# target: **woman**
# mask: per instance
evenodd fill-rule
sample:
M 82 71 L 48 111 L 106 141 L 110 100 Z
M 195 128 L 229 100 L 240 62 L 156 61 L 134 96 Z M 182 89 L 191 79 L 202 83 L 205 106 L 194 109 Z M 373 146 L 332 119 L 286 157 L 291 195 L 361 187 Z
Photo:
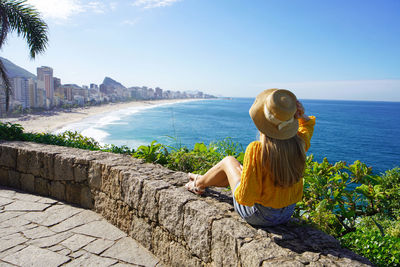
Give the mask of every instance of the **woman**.
M 258 95 L 249 112 L 253 121 L 260 132 L 260 141 L 251 142 L 246 149 L 243 166 L 233 157 L 229 156 L 225 158 L 213 167 L 204 175 L 189 174 L 190 181 L 185 185 L 188 190 L 199 195 L 204 193 L 205 188 L 211 186 L 225 187 L 229 185 L 232 190 L 234 207 L 241 217 L 253 226 L 271 226 L 286 223 L 293 214 L 296 203 L 301 200 L 303 191 L 303 182 L 302 177 L 304 170 L 306 158 L 306 152 L 309 148 L 315 122 L 315 117 L 305 115 L 303 106 L 292 92 L 284 89 L 268 89 Z

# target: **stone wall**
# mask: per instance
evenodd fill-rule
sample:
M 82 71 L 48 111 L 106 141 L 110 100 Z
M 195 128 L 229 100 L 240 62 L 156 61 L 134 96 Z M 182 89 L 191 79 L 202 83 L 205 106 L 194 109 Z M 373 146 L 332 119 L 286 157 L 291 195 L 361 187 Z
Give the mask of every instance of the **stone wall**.
M 301 225 L 293 220 L 285 226 L 256 229 L 247 224 L 234 212 L 230 192 L 225 189 L 207 189 L 205 196 L 199 197 L 187 191 L 183 186 L 187 179 L 187 174 L 172 171 L 158 165 L 148 164 L 132 157 L 97 151 L 91 151 L 25 142 L 10 142 L 2 141 L 0 145 L 0 184 L 24 190 L 32 193 L 48 196 L 94 210 L 135 239 L 151 251 L 167 265 L 178 266 L 313 266 L 359 266 L 370 265 L 369 261 L 348 250 L 341 248 L 337 240 L 315 229 Z

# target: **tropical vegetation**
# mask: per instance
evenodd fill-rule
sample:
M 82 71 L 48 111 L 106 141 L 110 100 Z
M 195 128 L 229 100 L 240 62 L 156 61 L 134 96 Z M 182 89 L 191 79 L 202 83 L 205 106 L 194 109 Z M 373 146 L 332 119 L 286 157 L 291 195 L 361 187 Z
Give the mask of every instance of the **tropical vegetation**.
M 18 36 L 22 36 L 26 41 L 28 45 L 30 53 L 30 57 L 34 59 L 36 55 L 43 52 L 46 48 L 48 40 L 47 33 L 48 25 L 41 19 L 40 15 L 36 9 L 26 3 L 26 0 L 0 0 L 0 50 L 5 43 L 7 36 L 10 32 L 16 32 Z M 11 85 L 4 65 L 0 59 L 0 81 L 3 81 L 6 98 L 6 109 L 8 112 L 9 106 L 9 99 L 11 92 Z
M 400 266 L 400 168 L 395 168 L 379 175 L 372 173 L 372 169 L 359 161 L 349 164 L 344 162 L 330 163 L 326 158 L 321 162 L 316 162 L 312 155 L 307 157 L 306 167 L 304 175 L 304 193 L 303 200 L 297 204 L 295 215 L 303 223 L 310 224 L 334 236 L 346 247 L 367 258 L 377 266 Z M 8 123 L 0 123 L 0 140 L 22 140 L 94 150 L 100 150 L 131 155 L 149 162 L 161 164 L 173 170 L 198 173 L 204 173 L 212 166 L 226 156 L 233 156 L 242 162 L 244 154 L 242 147 L 229 138 L 206 145 L 202 143 L 195 144 L 193 150 L 178 144 L 174 147 L 160 144 L 155 141 L 148 145 L 139 147 L 135 150 L 124 146 L 119 147 L 114 145 L 102 146 L 92 138 L 87 138 L 76 132 L 67 132 L 57 135 L 42 133 L 25 133 L 20 125 Z

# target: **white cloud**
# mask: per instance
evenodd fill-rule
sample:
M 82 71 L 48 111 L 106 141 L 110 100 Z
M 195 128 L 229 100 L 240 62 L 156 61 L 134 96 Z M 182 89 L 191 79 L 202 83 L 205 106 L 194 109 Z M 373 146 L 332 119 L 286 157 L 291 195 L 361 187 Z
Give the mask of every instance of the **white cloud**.
M 141 18 L 136 18 L 132 20 L 130 19 L 124 20 L 122 23 L 122 25 L 133 26 L 137 24 L 140 19 Z
M 78 14 L 84 12 L 84 9 L 79 0 L 29 0 L 26 2 L 37 8 L 44 18 L 52 18 L 65 20 L 69 18 L 70 16 Z
M 113 11 L 117 9 L 117 4 L 118 6 L 117 2 L 111 2 L 110 4 L 109 2 L 110 9 Z
M 63 21 L 67 20 L 73 16 L 86 12 L 103 13 L 107 10 L 107 6 L 99 1 L 91 1 L 86 4 L 83 3 L 79 0 L 28 0 L 27 3 L 32 5 L 39 11 L 44 18 L 54 19 L 59 21 Z M 110 6 L 111 9 L 116 8 L 115 4 L 111 3 Z
M 149 8 L 153 8 L 169 6 L 181 0 L 135 0 L 132 5 L 145 8 L 145 9 Z
M 106 8 L 104 4 L 101 3 L 96 1 L 91 1 L 93 2 L 89 2 L 86 6 L 87 10 L 90 10 L 96 13 L 105 13 Z

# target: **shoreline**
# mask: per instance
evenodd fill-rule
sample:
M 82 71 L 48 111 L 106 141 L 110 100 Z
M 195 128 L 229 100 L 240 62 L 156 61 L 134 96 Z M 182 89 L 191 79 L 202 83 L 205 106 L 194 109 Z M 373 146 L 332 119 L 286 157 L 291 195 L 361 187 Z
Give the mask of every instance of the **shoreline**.
M 19 124 L 23 127 L 25 132 L 46 133 L 51 133 L 61 129 L 69 124 L 76 123 L 87 118 L 92 116 L 124 109 L 166 104 L 170 104 L 200 100 L 202 99 L 166 99 L 164 100 L 147 100 L 124 102 L 104 104 L 99 106 L 81 107 L 68 110 L 52 111 L 47 111 L 37 114 L 30 114 L 16 118 L 1 118 L 0 122 L 9 122 L 15 124 Z

